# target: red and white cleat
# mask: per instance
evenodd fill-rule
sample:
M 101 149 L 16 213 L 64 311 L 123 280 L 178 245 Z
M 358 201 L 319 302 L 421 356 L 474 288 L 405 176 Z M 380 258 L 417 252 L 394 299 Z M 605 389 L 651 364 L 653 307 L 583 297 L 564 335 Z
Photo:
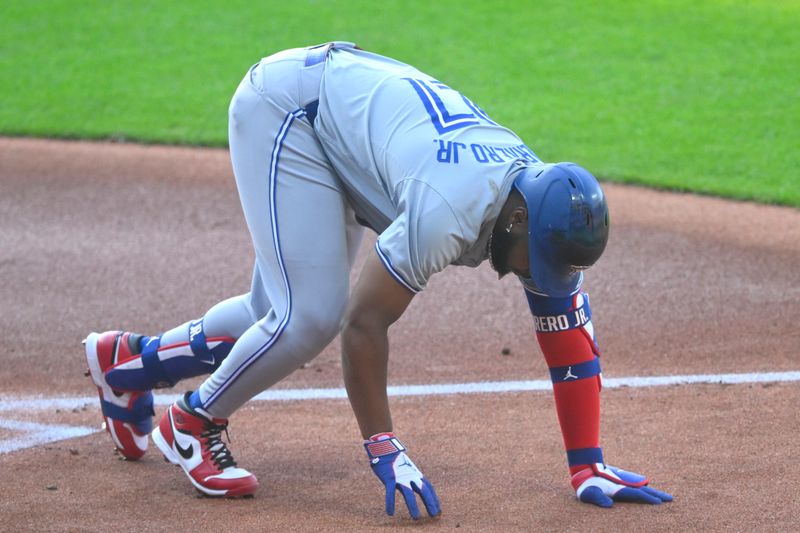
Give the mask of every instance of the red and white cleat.
M 228 448 L 221 438 L 221 433 L 227 429 L 228 420 L 215 418 L 200 410 L 192 409 L 188 404 L 188 393 L 167 409 L 159 424 L 151 434 L 153 441 L 168 461 L 181 467 L 197 490 L 208 496 L 240 497 L 253 495 L 258 486 L 257 478 L 249 472 L 237 466 Z
M 111 436 L 117 450 L 128 460 L 136 460 L 143 456 L 148 446 L 148 435 L 152 429 L 153 403 L 152 391 L 121 391 L 112 389 L 106 382 L 104 375 L 107 370 L 117 363 L 129 359 L 138 353 L 138 335 L 120 331 L 109 331 L 102 333 L 91 332 L 83 342 L 90 376 L 98 391 L 105 428 Z

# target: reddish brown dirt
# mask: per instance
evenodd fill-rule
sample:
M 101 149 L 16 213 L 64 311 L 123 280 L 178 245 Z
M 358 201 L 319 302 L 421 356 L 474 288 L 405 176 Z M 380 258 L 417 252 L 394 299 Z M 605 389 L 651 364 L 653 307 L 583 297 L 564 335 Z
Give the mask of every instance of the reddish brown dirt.
M 233 448 L 239 461 L 263 481 L 255 499 L 239 501 L 198 500 L 182 473 L 151 452 L 139 464 L 116 461 L 108 437 L 101 433 L 1 455 L 0 531 L 210 530 L 347 531 L 417 526 L 478 531 L 630 530 L 787 531 L 800 529 L 797 414 L 800 386 L 793 384 L 676 386 L 651 389 L 611 389 L 604 391 L 603 444 L 610 463 L 651 474 L 654 485 L 675 494 L 675 502 L 657 507 L 621 505 L 606 511 L 576 503 L 567 482 L 563 453 L 550 394 L 530 393 L 392 399 L 396 428 L 443 498 L 443 517 L 414 524 L 401 507 L 395 519 L 382 515 L 382 490 L 365 463 L 353 417 L 345 400 L 250 404 L 232 417 Z M 153 333 L 202 314 L 213 302 L 248 289 L 252 257 L 225 150 L 0 139 L 0 330 L 8 341 L 0 364 L 0 398 L 94 394 L 83 374 L 81 340 L 87 331 L 121 328 Z M 800 370 L 800 211 L 606 184 L 613 217 L 609 251 L 587 277 L 607 377 Z M 516 280 L 496 281 L 487 266 L 478 269 L 452 268 L 435 277 L 392 331 L 391 383 L 404 384 L 547 378 L 547 372 L 535 342 L 524 298 Z M 342 386 L 335 342 L 315 361 L 280 384 L 281 388 Z M 3 419 L 95 426 L 100 422 L 94 404 L 84 410 L 0 414 Z

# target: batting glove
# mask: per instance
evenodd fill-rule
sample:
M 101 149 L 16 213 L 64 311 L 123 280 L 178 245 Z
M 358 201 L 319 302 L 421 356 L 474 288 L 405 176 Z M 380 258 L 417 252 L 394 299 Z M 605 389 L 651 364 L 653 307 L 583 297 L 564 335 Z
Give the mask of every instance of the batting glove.
M 385 486 L 386 492 L 385 500 L 386 506 L 386 514 L 394 516 L 396 490 L 401 492 L 413 520 L 420 518 L 420 511 L 416 501 L 415 493 L 420 496 L 428 513 L 432 517 L 439 515 L 441 511 L 438 497 L 433 487 L 407 455 L 403 446 L 393 433 L 382 433 L 372 437 L 364 443 L 373 471 Z
M 612 506 L 614 501 L 653 504 L 672 501 L 671 495 L 649 487 L 647 477 L 600 463 L 594 463 L 572 475 L 572 484 L 580 501 L 607 508 Z

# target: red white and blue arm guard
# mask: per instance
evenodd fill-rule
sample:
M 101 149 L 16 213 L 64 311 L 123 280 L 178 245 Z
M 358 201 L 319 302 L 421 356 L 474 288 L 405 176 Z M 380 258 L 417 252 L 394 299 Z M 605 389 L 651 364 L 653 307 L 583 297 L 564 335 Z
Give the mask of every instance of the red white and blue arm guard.
M 546 297 L 527 290 L 525 292 L 532 315 L 537 338 L 542 349 L 550 371 L 551 379 L 555 384 L 596 377 L 599 387 L 601 378 L 601 372 L 599 360 L 600 351 L 596 341 L 594 329 L 591 319 L 592 315 L 588 294 L 581 291 L 569 297 L 562 298 Z
M 643 476 L 605 465 L 602 450 L 599 445 L 600 394 L 601 384 L 600 351 L 596 341 L 588 295 L 581 291 L 572 296 L 564 298 L 547 297 L 525 290 L 533 317 L 537 338 L 549 368 L 559 420 L 564 440 L 573 487 L 580 501 L 610 508 L 614 501 L 630 501 L 653 504 L 672 500 L 670 495 L 647 487 L 648 480 Z

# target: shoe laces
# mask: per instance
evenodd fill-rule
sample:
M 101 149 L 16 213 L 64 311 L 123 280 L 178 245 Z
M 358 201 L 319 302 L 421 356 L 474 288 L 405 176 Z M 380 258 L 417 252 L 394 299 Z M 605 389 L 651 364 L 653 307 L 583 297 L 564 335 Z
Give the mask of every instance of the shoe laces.
M 230 438 L 227 429 L 227 422 L 222 424 L 217 424 L 210 421 L 206 423 L 204 432 L 200 434 L 201 438 L 205 439 L 207 450 L 211 453 L 211 458 L 218 467 L 223 470 L 230 467 L 236 467 L 237 465 L 232 456 L 231 452 L 223 441 L 221 437 L 222 432 L 225 431 L 226 440 L 230 443 Z

